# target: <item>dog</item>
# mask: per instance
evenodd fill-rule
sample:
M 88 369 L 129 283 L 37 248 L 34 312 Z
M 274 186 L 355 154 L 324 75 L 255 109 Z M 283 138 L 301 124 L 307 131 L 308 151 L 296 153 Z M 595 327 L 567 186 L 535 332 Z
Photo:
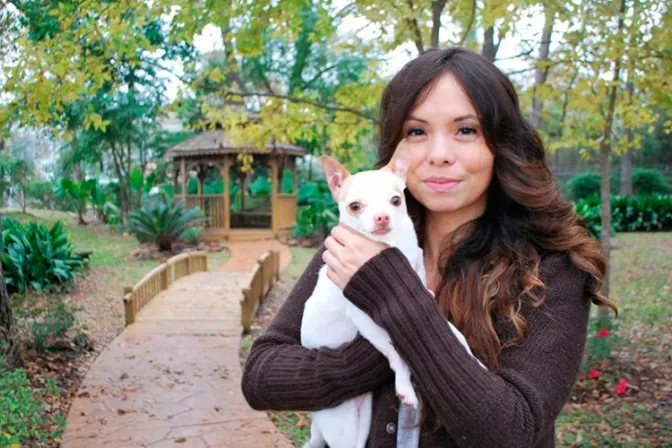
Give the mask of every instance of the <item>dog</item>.
M 397 151 L 388 165 L 379 170 L 364 171 L 352 175 L 332 157 L 322 156 L 321 161 L 329 188 L 339 208 L 339 221 L 373 240 L 387 243 L 391 247 L 396 247 L 404 254 L 418 275 L 422 283 L 426 288 L 426 277 L 422 250 L 419 246 L 413 223 L 407 212 L 404 193 L 409 160 L 403 152 Z M 327 277 L 327 265 L 320 269 L 317 283 L 313 293 L 306 302 L 301 325 L 301 344 L 308 348 L 328 347 L 334 349 L 354 339 L 358 332 L 369 341 L 388 359 L 391 368 L 395 373 L 395 388 L 401 402 L 414 408 L 418 407 L 419 402 L 411 381 L 410 369 L 392 345 L 388 332 L 376 324 L 369 316 L 346 299 L 341 289 Z M 330 448 L 364 448 L 368 438 L 372 411 L 372 393 L 367 393 L 332 408 L 312 412 L 311 438 L 303 448 L 323 448 L 327 443 Z

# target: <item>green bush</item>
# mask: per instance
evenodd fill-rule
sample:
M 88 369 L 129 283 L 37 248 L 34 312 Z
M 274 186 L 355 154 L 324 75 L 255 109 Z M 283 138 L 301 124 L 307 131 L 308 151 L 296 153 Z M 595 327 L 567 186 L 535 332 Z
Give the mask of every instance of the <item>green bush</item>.
M 45 209 L 53 209 L 59 207 L 63 209 L 67 206 L 60 201 L 59 201 L 55 194 L 53 183 L 46 181 L 31 181 L 26 187 L 26 194 L 32 205 Z
M 306 182 L 299 189 L 297 200 L 299 206 L 297 220 L 294 231 L 294 236 L 305 238 L 315 235 L 325 235 L 338 221 L 338 209 L 336 204 L 327 185 L 323 180 L 319 182 Z
M 23 369 L 7 370 L 5 361 L 0 357 L 0 447 L 22 446 L 34 446 L 34 442 L 38 440 L 45 441 L 60 438 L 66 425 L 65 419 L 60 416 L 54 416 L 52 423 L 44 416 L 46 410 L 43 402 L 43 395 L 60 393 L 54 379 L 47 381 L 46 388 L 34 390 L 31 386 L 29 379 Z M 44 432 L 53 423 L 58 428 L 48 433 Z
M 47 301 L 47 307 L 39 318 L 33 320 L 29 325 L 29 333 L 33 341 L 38 352 L 42 352 L 52 347 L 54 342 L 64 337 L 69 330 L 76 324 L 75 313 L 78 309 L 67 304 L 62 298 Z
M 600 196 L 600 175 L 596 173 L 589 173 L 582 173 L 570 179 L 565 185 L 566 192 L 569 199 L 576 201 L 588 198 L 592 196 Z
M 78 270 L 85 266 L 85 261 L 74 253 L 68 234 L 64 232 L 61 221 L 57 222 L 49 229 L 42 225 L 31 222 L 24 226 L 20 223 L 12 219 L 4 219 L 2 225 L 2 267 L 9 292 L 23 292 L 30 288 L 39 292 L 72 281 Z
M 672 196 L 657 194 L 655 195 L 641 195 L 630 197 L 613 196 L 611 199 L 612 231 L 617 232 L 672 230 Z M 599 198 L 594 196 L 577 202 L 575 206 L 576 213 L 582 218 L 592 236 L 599 238 L 601 230 L 601 216 L 600 212 L 601 202 Z
M 633 194 L 639 195 L 666 194 L 672 192 L 672 186 L 665 179 L 662 174 L 654 169 L 638 168 L 633 170 L 632 176 L 633 188 Z
M 155 242 L 161 251 L 171 251 L 173 243 L 181 239 L 186 231 L 191 228 L 204 226 L 206 219 L 199 207 L 184 211 L 184 200 L 174 203 L 158 198 L 148 199 L 143 207 L 130 214 L 129 229 L 141 243 L 148 242 Z
M 203 228 L 201 227 L 193 227 L 186 230 L 183 234 L 181 239 L 185 242 L 189 244 L 195 245 L 199 243 L 201 239 Z

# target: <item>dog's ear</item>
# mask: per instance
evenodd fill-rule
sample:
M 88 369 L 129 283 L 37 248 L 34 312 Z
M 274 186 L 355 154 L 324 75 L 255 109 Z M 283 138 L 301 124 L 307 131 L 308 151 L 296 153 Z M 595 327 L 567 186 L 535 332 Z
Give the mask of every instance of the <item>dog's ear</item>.
M 410 160 L 406 146 L 402 144 L 404 140 L 398 145 L 392 158 L 385 168 L 392 172 L 402 179 L 406 183 Z
M 350 174 L 340 163 L 330 156 L 323 155 L 320 159 L 324 172 L 327 183 L 334 199 L 338 202 L 339 194 L 345 180 Z

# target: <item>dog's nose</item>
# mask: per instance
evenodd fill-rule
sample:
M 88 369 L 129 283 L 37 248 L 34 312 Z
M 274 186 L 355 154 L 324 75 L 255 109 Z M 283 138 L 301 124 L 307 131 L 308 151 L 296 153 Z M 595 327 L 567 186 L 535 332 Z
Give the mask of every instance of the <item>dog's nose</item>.
M 386 213 L 380 213 L 375 215 L 374 216 L 374 222 L 379 225 L 384 225 L 389 224 L 390 218 L 388 214 Z

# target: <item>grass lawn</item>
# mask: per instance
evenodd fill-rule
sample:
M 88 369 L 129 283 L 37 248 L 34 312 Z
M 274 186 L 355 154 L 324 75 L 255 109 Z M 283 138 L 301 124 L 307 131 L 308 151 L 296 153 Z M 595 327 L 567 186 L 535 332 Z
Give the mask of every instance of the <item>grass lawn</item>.
M 584 371 L 580 376 L 571 398 L 557 422 L 558 447 L 602 447 L 607 446 L 630 447 L 672 447 L 672 363 L 672 237 L 672 233 L 662 233 L 630 233 L 618 234 L 614 241 L 615 249 L 612 253 L 611 298 L 619 308 L 619 317 L 616 321 L 617 329 L 613 332 L 614 346 L 611 359 L 599 366 L 603 370 L 599 380 L 589 380 Z M 241 356 L 244 361 L 253 340 L 268 324 L 315 252 L 315 249 L 291 248 L 293 255 L 292 262 L 282 274 L 281 284 L 274 290 L 256 318 L 252 336 L 242 339 Z M 302 446 L 309 436 L 310 423 L 306 414 L 297 412 L 269 412 L 273 421 L 297 446 Z M 625 396 L 616 396 L 612 392 L 619 378 L 626 378 L 630 385 Z

